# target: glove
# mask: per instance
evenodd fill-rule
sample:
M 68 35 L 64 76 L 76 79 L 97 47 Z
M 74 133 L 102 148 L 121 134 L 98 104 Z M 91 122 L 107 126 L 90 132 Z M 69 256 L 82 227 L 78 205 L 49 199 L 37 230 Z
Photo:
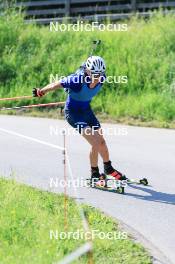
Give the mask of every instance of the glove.
M 44 91 L 43 93 L 39 88 L 35 88 L 32 90 L 33 96 L 34 97 L 42 97 L 44 95 Z

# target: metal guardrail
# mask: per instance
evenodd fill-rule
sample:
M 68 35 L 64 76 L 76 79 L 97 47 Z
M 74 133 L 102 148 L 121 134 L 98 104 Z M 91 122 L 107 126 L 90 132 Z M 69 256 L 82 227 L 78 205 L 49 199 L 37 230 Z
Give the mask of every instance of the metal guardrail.
M 111 20 L 115 20 L 129 18 L 134 12 L 139 12 L 141 16 L 149 16 L 149 12 L 153 10 L 157 9 L 161 7 L 163 10 L 168 9 L 175 9 L 175 1 L 171 1 L 155 2 L 155 0 L 150 0 L 149 4 L 146 1 L 148 0 L 82 0 L 45 0 L 41 1 L 33 0 L 29 1 L 21 0 L 16 0 L 16 2 L 13 6 L 20 8 L 25 12 L 26 16 L 26 21 L 29 22 L 34 19 L 37 23 L 43 24 L 47 24 L 51 21 L 58 20 L 62 20 L 66 17 L 70 19 L 75 21 L 79 18 L 92 21 L 95 17 L 97 21 L 98 20 L 103 20 L 107 18 Z M 10 5 L 12 5 L 13 0 L 4 0 L 4 3 L 0 5 L 0 10 L 4 9 Z

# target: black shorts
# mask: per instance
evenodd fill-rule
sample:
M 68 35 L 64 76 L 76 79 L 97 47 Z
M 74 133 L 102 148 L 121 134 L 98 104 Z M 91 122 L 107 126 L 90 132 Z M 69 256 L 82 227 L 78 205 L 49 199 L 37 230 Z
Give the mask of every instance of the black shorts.
M 87 127 L 91 127 L 93 130 L 97 130 L 101 127 L 100 123 L 91 109 L 90 107 L 88 110 L 74 111 L 65 109 L 65 117 L 67 121 L 71 126 L 79 131 L 80 134 L 81 132 L 81 130 Z

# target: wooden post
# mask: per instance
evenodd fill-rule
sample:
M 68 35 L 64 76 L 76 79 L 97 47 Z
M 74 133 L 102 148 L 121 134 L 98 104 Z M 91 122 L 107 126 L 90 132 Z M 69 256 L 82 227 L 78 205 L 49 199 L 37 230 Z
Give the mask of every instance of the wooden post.
M 131 2 L 132 12 L 136 12 L 136 0 L 131 0 Z
M 70 4 L 71 0 L 65 0 L 65 16 L 68 17 L 70 16 Z

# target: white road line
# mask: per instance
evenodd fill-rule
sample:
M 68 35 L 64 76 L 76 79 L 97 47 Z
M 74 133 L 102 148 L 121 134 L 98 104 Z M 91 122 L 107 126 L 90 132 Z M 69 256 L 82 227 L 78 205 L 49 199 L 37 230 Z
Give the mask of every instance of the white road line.
M 64 258 L 59 264 L 66 264 L 70 263 L 74 260 L 78 258 L 84 254 L 92 250 L 92 243 L 90 242 L 88 242 Z M 32 137 L 26 136 L 22 134 L 12 131 L 6 129 L 0 128 L 0 131 L 5 133 L 32 141 L 49 147 L 61 150 L 65 150 L 64 148 L 44 141 L 42 141 Z M 82 218 L 84 228 L 86 232 L 90 230 L 89 229 L 88 223 L 85 216 L 84 211 L 80 206 L 78 206 L 80 214 Z M 74 179 L 72 171 L 70 164 L 70 161 L 66 150 L 66 155 L 68 163 L 69 172 L 72 179 Z M 79 202 L 79 196 L 75 187 L 74 189 L 75 195 Z
M 12 131 L 6 129 L 0 128 L 0 131 L 3 132 L 7 133 L 11 135 L 23 138 L 27 140 L 29 140 L 43 145 L 53 148 L 61 150 L 64 150 L 64 148 L 54 144 L 49 143 L 49 142 L 42 141 L 38 139 L 32 137 L 26 136 L 22 134 Z
M 0 131 L 7 133 L 11 135 L 20 137 L 25 139 L 28 140 L 44 145 L 49 146 L 47 147 L 55 148 L 60 150 L 64 150 L 64 148 L 47 142 L 39 140 L 35 138 L 23 135 L 16 132 L 1 128 L 0 127 Z M 80 213 L 81 217 L 82 217 L 84 229 L 89 231 L 88 224 L 82 208 L 78 206 Z M 66 154 L 68 165 L 69 173 L 72 180 L 74 180 L 74 178 L 70 163 L 70 160 L 66 149 Z M 74 192 L 77 199 L 77 204 L 79 204 L 79 198 L 80 198 L 76 188 L 74 185 Z

